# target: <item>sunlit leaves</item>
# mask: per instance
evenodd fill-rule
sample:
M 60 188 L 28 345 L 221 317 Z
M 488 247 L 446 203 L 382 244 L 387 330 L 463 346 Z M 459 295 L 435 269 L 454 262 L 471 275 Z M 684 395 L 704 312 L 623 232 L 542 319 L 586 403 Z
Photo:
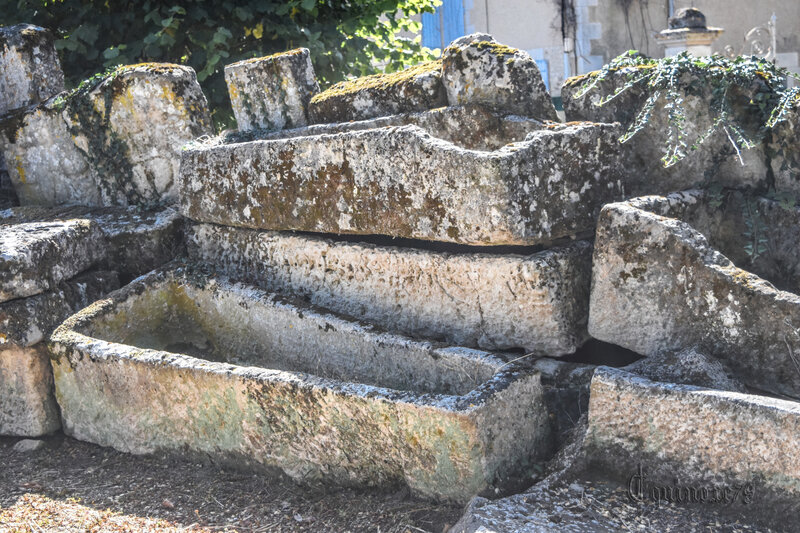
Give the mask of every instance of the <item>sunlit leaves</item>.
M 317 76 L 324 86 L 348 77 L 374 73 L 379 68 L 394 71 L 433 57 L 431 51 L 423 48 L 419 39 L 400 38 L 402 32 L 419 32 L 420 24 L 410 18 L 422 12 L 432 12 L 440 0 L 352 0 L 346 1 L 300 0 L 196 0 L 178 3 L 149 0 L 123 0 L 112 2 L 101 0 L 28 1 L 0 0 L 3 23 L 31 22 L 51 29 L 57 37 L 56 44 L 68 82 L 74 85 L 107 66 L 156 61 L 179 62 L 195 68 L 220 127 L 230 123 L 231 113 L 223 72 L 224 65 L 243 59 L 262 56 L 298 47 L 309 47 Z

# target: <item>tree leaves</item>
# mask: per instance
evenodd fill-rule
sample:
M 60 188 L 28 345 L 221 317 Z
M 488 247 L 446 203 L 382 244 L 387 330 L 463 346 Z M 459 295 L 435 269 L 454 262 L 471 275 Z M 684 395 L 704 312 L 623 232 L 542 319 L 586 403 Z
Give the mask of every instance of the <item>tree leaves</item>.
M 4 24 L 30 22 L 50 29 L 57 36 L 56 45 L 68 84 L 74 87 L 82 80 L 110 65 L 159 61 L 184 63 L 195 69 L 211 106 L 217 127 L 232 125 L 232 114 L 223 75 L 224 65 L 243 59 L 268 55 L 298 47 L 309 47 L 318 78 L 325 86 L 349 77 L 374 73 L 379 65 L 391 72 L 431 58 L 433 52 L 422 47 L 420 41 L 401 37 L 401 31 L 418 31 L 419 24 L 409 18 L 423 12 L 432 12 L 440 0 L 352 0 L 347 2 L 312 0 L 240 0 L 236 1 L 200 0 L 179 3 L 150 0 L 123 0 L 112 2 L 101 0 L 26 1 L 0 0 L 0 8 Z

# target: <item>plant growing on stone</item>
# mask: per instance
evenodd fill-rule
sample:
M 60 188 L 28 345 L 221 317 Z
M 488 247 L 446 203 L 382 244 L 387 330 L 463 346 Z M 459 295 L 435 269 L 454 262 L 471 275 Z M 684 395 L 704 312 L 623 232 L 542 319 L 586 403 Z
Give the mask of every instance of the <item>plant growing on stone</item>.
M 665 167 L 673 166 L 694 151 L 715 133 L 722 132 L 734 148 L 741 161 L 741 151 L 755 146 L 764 136 L 768 130 L 787 118 L 788 109 L 800 99 L 800 89 L 787 87 L 786 79 L 797 76 L 760 57 L 740 57 L 730 59 L 717 55 L 706 57 L 694 57 L 685 52 L 676 56 L 659 59 L 646 58 L 635 51 L 628 51 L 588 77 L 574 97 L 579 98 L 594 90 L 601 90 L 602 82 L 620 72 L 625 74 L 625 82 L 610 93 L 603 95 L 596 105 L 604 106 L 634 88 L 647 87 L 644 92 L 647 96 L 629 127 L 619 141 L 626 143 L 649 124 L 654 113 L 663 112 L 667 114 L 669 128 L 662 162 Z M 686 96 L 710 94 L 709 106 L 712 116 L 711 126 L 691 139 L 686 126 L 687 119 Z M 744 100 L 746 109 L 738 108 Z
M 79 0 L 0 0 L 0 26 L 28 22 L 45 27 L 53 31 L 68 86 L 77 86 L 80 81 L 105 68 L 115 65 L 158 61 L 184 64 L 194 68 L 206 94 L 218 126 L 226 126 L 233 121 L 223 74 L 224 64 L 299 47 L 309 48 L 318 78 L 325 86 L 349 76 L 375 73 L 377 65 L 391 72 L 431 58 L 431 51 L 421 46 L 419 39 L 402 37 L 419 31 L 420 23 L 411 19 L 417 14 L 433 11 L 439 0 L 266 0 L 217 1 L 213 0 L 188 0 L 184 2 Z

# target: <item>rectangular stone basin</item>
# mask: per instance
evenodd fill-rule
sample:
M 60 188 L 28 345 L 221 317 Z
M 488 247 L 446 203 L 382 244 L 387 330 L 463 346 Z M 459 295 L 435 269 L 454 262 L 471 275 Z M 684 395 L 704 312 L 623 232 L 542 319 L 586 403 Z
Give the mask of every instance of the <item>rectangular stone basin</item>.
M 753 512 L 780 517 L 795 516 L 800 495 L 800 403 L 756 395 L 656 382 L 617 369 L 598 367 L 591 382 L 585 452 L 592 464 L 626 483 L 639 501 L 672 501 L 741 509 L 750 506 Z
M 591 231 L 602 204 L 623 198 L 624 183 L 619 179 L 617 129 L 616 125 L 587 123 L 548 126 L 525 134 L 527 125 L 510 126 L 514 121 L 496 119 L 491 142 L 477 143 L 467 134 L 475 124 L 485 123 L 465 112 L 436 117 L 430 113 L 401 125 L 353 129 L 326 127 L 308 128 L 309 135 L 230 142 L 217 138 L 184 149 L 181 162 L 181 213 L 198 222 L 255 229 L 304 231 L 334 234 L 376 235 L 476 245 L 535 245 Z
M 417 495 L 459 502 L 493 487 L 502 487 L 549 453 L 550 440 L 539 374 L 502 361 L 491 353 L 412 340 L 253 288 L 190 269 L 154 271 L 71 317 L 52 335 L 50 345 L 57 397 L 67 435 L 130 453 L 189 452 L 240 465 L 277 467 L 296 480 L 366 485 L 385 485 L 405 482 Z
M 800 398 L 800 223 L 800 208 L 781 205 L 776 201 L 723 191 L 717 195 L 696 190 L 665 196 L 649 196 L 606 206 L 599 217 L 594 255 L 588 331 L 593 337 L 628 348 L 644 355 L 696 346 L 702 351 L 725 361 L 746 385 L 773 393 Z

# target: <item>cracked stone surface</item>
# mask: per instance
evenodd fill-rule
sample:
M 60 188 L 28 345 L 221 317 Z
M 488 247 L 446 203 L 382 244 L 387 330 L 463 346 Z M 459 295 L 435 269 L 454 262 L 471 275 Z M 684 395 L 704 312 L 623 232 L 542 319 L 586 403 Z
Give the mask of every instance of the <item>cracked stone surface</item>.
M 277 130 L 300 127 L 307 125 L 307 111 L 310 99 L 320 91 L 310 58 L 309 49 L 299 48 L 291 51 L 258 58 L 245 60 L 225 66 L 224 71 L 229 94 L 239 131 L 248 131 L 254 129 Z
M 800 374 L 796 354 L 800 348 L 800 299 L 795 284 L 799 258 L 797 254 L 800 222 L 800 208 L 785 210 L 772 200 L 726 195 L 721 207 L 714 207 L 713 198 L 700 191 L 690 191 L 662 197 L 653 196 L 607 205 L 600 214 L 595 243 L 588 332 L 595 338 L 622 346 L 644 355 L 654 355 L 665 350 L 679 350 L 696 346 L 703 352 L 724 362 L 744 384 L 772 393 L 800 397 Z M 770 251 L 750 265 L 744 247 L 742 209 L 748 207 L 766 223 Z M 729 257 L 757 273 L 739 268 Z M 767 279 L 786 289 L 781 291 Z
M 581 241 L 528 255 L 473 253 L 446 253 L 399 247 L 334 241 L 320 237 L 237 229 L 204 224 L 195 226 L 188 231 L 187 248 L 191 258 L 215 266 L 233 277 L 253 282 L 267 288 L 310 299 L 314 304 L 415 336 L 443 340 L 460 345 L 494 349 L 521 347 L 540 354 L 561 355 L 574 352 L 587 338 L 585 330 L 587 292 L 589 288 L 591 244 Z
M 800 436 L 800 406 L 797 402 L 690 386 L 654 382 L 623 371 L 601 367 L 595 373 L 592 381 L 585 449 L 592 460 L 617 472 L 635 473 L 642 464 L 645 475 L 644 485 L 728 487 L 730 491 L 739 485 L 739 500 L 749 493 L 754 507 L 765 514 L 779 516 L 796 511 L 799 492 L 800 464 L 795 444 Z
M 53 379 L 49 357 L 43 341 L 55 327 L 69 315 L 119 286 L 116 273 L 100 271 L 81 274 L 69 281 L 61 282 L 52 290 L 40 295 L 0 303 L 0 435 L 37 437 L 58 430 L 61 425 L 59 411 L 53 395 Z
M 740 160 L 726 134 L 718 130 L 695 150 L 688 151 L 688 156 L 669 168 L 664 168 L 661 159 L 666 149 L 667 136 L 671 130 L 667 119 L 666 98 L 661 97 L 657 102 L 647 125 L 623 145 L 621 171 L 626 171 L 626 193 L 630 196 L 650 194 L 666 194 L 703 185 L 710 182 L 729 187 L 751 187 L 766 186 L 767 174 L 766 158 L 763 146 L 742 151 Z M 636 115 L 650 95 L 642 84 L 627 91 L 603 106 L 596 105 L 604 95 L 612 94 L 626 83 L 629 75 L 636 75 L 636 70 L 621 69 L 597 85 L 601 90 L 594 89 L 581 97 L 577 96 L 584 83 L 590 79 L 591 74 L 568 79 L 562 88 L 562 98 L 567 121 L 586 120 L 601 122 L 621 122 L 624 132 L 636 120 Z M 685 138 L 691 141 L 708 130 L 714 119 L 708 105 L 711 95 L 707 92 L 700 95 L 681 93 L 681 97 L 688 117 L 685 123 Z M 731 96 L 733 111 L 746 120 L 750 97 L 743 88 Z
M 404 481 L 417 494 L 461 503 L 529 467 L 529 461 L 549 454 L 549 435 L 539 375 L 475 350 L 438 347 L 379 330 L 206 273 L 158 271 L 136 281 L 97 304 L 69 318 L 53 335 L 50 342 L 57 395 L 67 435 L 132 453 L 179 450 L 204 454 L 244 464 L 278 467 L 292 478 L 350 484 L 386 485 Z M 477 382 L 464 383 L 464 372 Z M 303 342 L 307 349 L 296 350 L 296 342 Z
M 128 280 L 145 273 L 173 259 L 183 248 L 183 218 L 174 210 L 168 207 L 150 210 L 133 207 L 41 207 L 28 206 L 0 210 L 0 224 L 11 226 L 18 224 L 36 224 L 84 223 L 97 226 L 102 236 L 102 244 L 96 244 L 96 267 L 118 272 L 122 280 Z
M 41 102 L 64 90 L 64 78 L 50 32 L 40 27 L 28 24 L 19 24 L 11 27 L 0 27 L 0 92 L 0 116 L 10 111 Z
M 100 268 L 117 271 L 123 280 L 128 280 L 145 273 L 171 260 L 183 250 L 183 218 L 174 210 L 169 207 L 151 210 L 134 207 L 69 207 L 49 208 L 25 206 L 0 211 L 0 224 L 12 225 L 21 223 L 75 221 L 80 220 L 95 224 L 99 227 L 106 245 L 106 251 L 96 265 Z
M 593 230 L 599 209 L 604 203 L 622 198 L 623 183 L 617 179 L 619 160 L 616 125 L 580 123 L 532 131 L 524 140 L 491 152 L 470 151 L 433 137 L 417 126 L 392 127 L 314 136 L 231 144 L 197 143 L 183 152 L 181 171 L 181 213 L 195 221 L 258 229 L 291 230 L 344 234 L 379 234 L 397 237 L 481 245 L 534 245 Z
M 413 66 L 405 70 L 393 73 L 378 74 L 340 82 L 317 94 L 310 101 L 308 113 L 310 124 L 347 122 L 354 120 L 362 120 L 401 113 L 416 112 L 441 107 L 447 105 L 447 99 L 441 80 L 441 61 L 432 61 Z
M 442 79 L 447 95 L 448 105 L 482 104 L 500 113 L 533 117 L 543 120 L 558 120 L 554 105 L 535 62 L 527 52 L 497 43 L 492 37 L 485 34 L 477 34 L 463 37 L 449 45 L 444 51 L 442 57 Z
M 0 150 L 4 155 L 10 176 L 22 204 L 52 205 L 67 204 L 96 205 L 146 205 L 176 201 L 177 195 L 176 183 L 181 147 L 190 140 L 213 132 L 206 100 L 191 68 L 167 64 L 143 64 L 120 68 L 88 91 L 72 95 L 63 94 L 38 106 L 6 116 L 0 124 Z
M 36 222 L 7 225 L 0 225 L 0 302 L 38 294 L 53 288 L 60 282 L 66 280 L 87 269 L 104 257 L 106 250 L 102 232 L 96 223 L 85 220 L 67 220 L 52 222 Z

